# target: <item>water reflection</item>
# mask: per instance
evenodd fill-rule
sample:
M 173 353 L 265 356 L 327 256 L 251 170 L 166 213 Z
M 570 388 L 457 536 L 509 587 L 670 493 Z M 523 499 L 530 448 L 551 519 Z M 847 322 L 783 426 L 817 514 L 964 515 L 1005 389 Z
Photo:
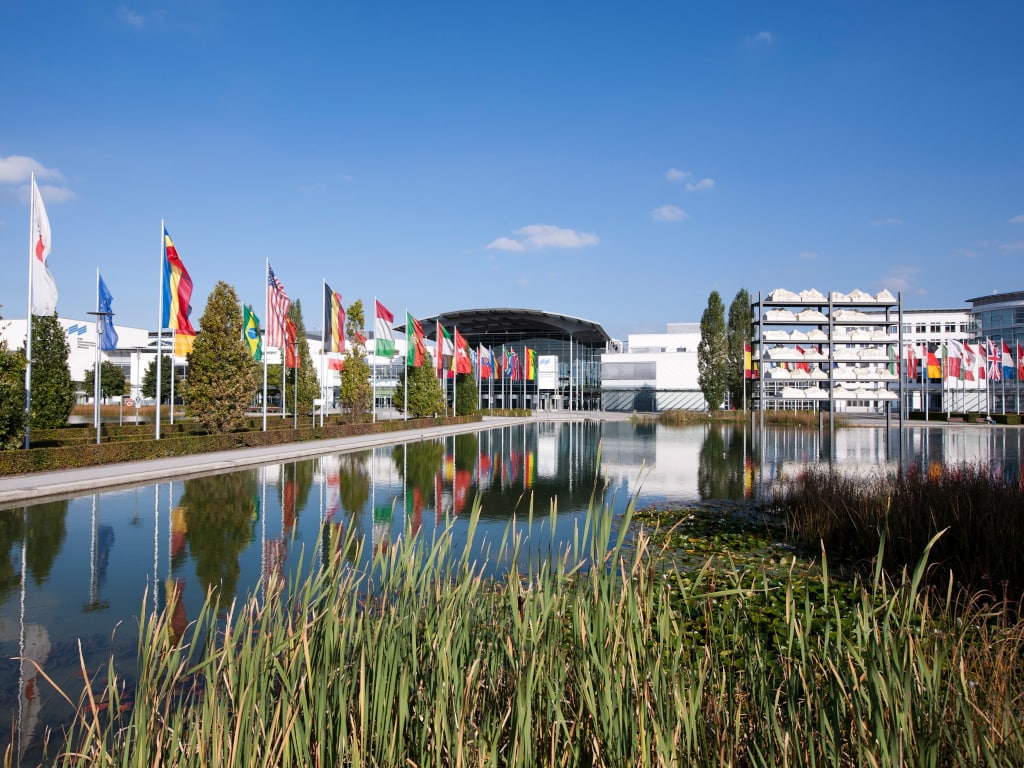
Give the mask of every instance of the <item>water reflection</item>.
M 900 438 L 879 428 L 840 429 L 834 437 L 816 430 L 776 428 L 758 434 L 743 424 L 667 428 L 652 424 L 589 421 L 529 424 L 196 478 L 0 512 L 0 745 L 9 743 L 30 763 L 37 755 L 44 726 L 59 728 L 71 713 L 25 659 L 34 660 L 75 699 L 82 688 L 78 645 L 89 673 L 102 668 L 113 651 L 130 686 L 139 620 L 156 609 L 169 608 L 171 640 L 180 640 L 209 590 L 226 602 L 255 592 L 275 590 L 302 560 L 306 568 L 327 568 L 344 544 L 343 561 L 357 566 L 412 535 L 431 536 L 449 524 L 457 543 L 465 541 L 468 513 L 478 497 L 482 508 L 473 557 L 496 573 L 511 565 L 492 549 L 513 524 L 522 531 L 532 503 L 539 532 L 522 551 L 524 569 L 573 538 L 595 493 L 619 513 L 636 493 L 640 504 L 675 504 L 715 498 L 752 498 L 759 488 L 833 457 L 843 471 L 864 472 L 895 468 L 900 461 L 928 466 L 972 461 L 1007 479 L 1020 479 L 1020 430 L 980 427 L 911 429 Z M 552 529 L 546 512 L 554 503 L 560 512 Z

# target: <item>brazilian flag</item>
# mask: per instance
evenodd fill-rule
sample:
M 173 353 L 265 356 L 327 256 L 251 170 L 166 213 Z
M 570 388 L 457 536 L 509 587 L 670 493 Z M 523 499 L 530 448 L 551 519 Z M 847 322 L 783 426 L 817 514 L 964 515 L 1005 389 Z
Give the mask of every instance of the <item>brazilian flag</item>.
M 251 306 L 244 304 L 243 311 L 243 337 L 254 360 L 258 362 L 262 360 L 262 341 L 259 326 L 259 319 L 254 312 Z

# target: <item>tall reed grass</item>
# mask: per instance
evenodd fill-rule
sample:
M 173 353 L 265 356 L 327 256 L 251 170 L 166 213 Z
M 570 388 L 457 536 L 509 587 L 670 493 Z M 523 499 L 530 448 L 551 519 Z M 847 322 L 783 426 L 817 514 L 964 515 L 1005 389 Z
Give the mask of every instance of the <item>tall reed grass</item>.
M 945 469 L 937 467 L 926 473 L 914 466 L 907 471 L 862 478 L 822 469 L 810 469 L 774 494 L 773 504 L 783 512 L 792 537 L 802 544 L 815 548 L 822 546 L 831 556 L 864 563 L 880 552 L 883 566 L 892 573 L 917 561 L 928 542 L 940 532 L 946 532 L 932 547 L 928 581 L 943 587 L 951 575 L 957 585 L 971 593 L 986 591 L 998 598 L 1016 602 L 1024 597 L 1024 560 L 1019 551 L 1024 537 L 1024 488 L 1019 481 L 1010 482 L 977 465 L 965 464 Z
M 372 571 L 362 573 L 343 560 L 302 580 L 276 585 L 218 617 L 212 598 L 183 641 L 175 644 L 166 614 L 146 621 L 140 637 L 137 684 L 130 690 L 112 663 L 105 687 L 84 690 L 59 763 L 77 766 L 797 766 L 1024 765 L 1022 627 L 988 621 L 983 611 L 956 616 L 932 604 L 920 588 L 926 560 L 895 587 L 877 571 L 848 610 L 831 596 L 826 564 L 819 605 L 791 579 L 778 588 L 752 571 L 664 569 L 642 529 L 623 549 L 632 511 L 614 528 L 610 510 L 595 507 L 572 545 L 543 564 L 487 580 L 468 547 L 455 551 L 451 527 L 433 539 L 413 538 L 374 558 Z M 777 601 L 784 618 L 767 642 L 757 620 L 766 595 Z M 510 533 L 498 548 L 519 549 L 524 541 Z M 475 507 L 470 524 L 471 543 L 480 511 Z

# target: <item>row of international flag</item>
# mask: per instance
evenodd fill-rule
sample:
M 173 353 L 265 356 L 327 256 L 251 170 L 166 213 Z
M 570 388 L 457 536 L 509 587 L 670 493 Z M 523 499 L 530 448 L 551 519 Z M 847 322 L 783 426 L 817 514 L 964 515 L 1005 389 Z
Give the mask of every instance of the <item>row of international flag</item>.
M 956 340 L 948 340 L 938 345 L 934 351 L 926 345 L 905 345 L 906 372 L 909 380 L 917 380 L 920 374 L 931 380 L 956 380 L 968 382 L 994 382 L 1012 380 L 1024 380 L 1024 344 L 1016 342 L 1016 361 L 1010 346 L 1005 340 L 985 339 L 973 344 Z
M 437 346 L 433 363 L 439 374 L 476 374 L 482 379 L 536 380 L 537 374 L 537 353 L 524 346 L 522 360 L 517 350 L 503 345 L 500 353 L 482 344 L 474 351 L 456 327 L 451 331 L 437 323 Z M 175 354 L 185 355 L 190 351 L 196 333 L 190 321 L 192 282 L 165 227 L 164 232 L 164 272 L 161 326 L 175 330 Z M 267 262 L 267 306 L 266 345 L 285 350 L 285 367 L 296 368 L 301 362 L 297 351 L 295 323 L 288 317 L 290 301 L 281 281 Z M 345 311 L 340 294 L 324 282 L 323 349 L 325 356 L 346 353 Z M 396 355 L 394 336 L 394 315 L 380 300 L 374 299 L 374 352 L 377 357 L 392 358 Z M 405 328 L 408 339 L 406 361 L 408 368 L 424 365 L 429 354 L 421 322 L 407 311 Z M 243 305 L 243 337 L 255 361 L 263 359 L 263 343 L 259 318 L 251 305 Z M 355 343 L 365 346 L 369 339 L 358 329 L 354 334 Z M 342 361 L 335 358 L 329 361 L 330 367 L 340 369 Z
M 929 380 L 955 380 L 969 382 L 993 382 L 1013 380 L 1024 381 L 1024 345 L 1019 341 L 1015 343 L 1016 360 L 1013 351 L 1005 339 L 985 339 L 973 344 L 953 339 L 935 345 L 923 344 L 905 344 L 902 359 L 905 363 L 905 372 L 908 381 L 920 381 L 922 376 Z M 756 379 L 758 375 L 758 363 L 752 360 L 750 344 L 744 344 L 744 374 L 747 379 Z M 809 370 L 810 364 L 806 362 L 783 363 L 795 370 Z M 891 350 L 889 368 L 891 373 L 898 373 L 899 363 Z M 806 352 L 798 345 L 794 348 L 800 355 Z

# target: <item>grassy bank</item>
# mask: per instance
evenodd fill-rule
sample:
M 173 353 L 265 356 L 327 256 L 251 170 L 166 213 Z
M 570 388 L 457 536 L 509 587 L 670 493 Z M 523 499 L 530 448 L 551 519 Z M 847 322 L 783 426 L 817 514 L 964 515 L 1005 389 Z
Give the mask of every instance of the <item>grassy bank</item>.
M 710 421 L 732 423 L 749 422 L 752 417 L 751 411 L 727 410 L 720 410 L 712 412 L 679 410 L 677 411 L 665 411 L 655 415 L 636 415 L 637 419 L 649 419 L 668 426 L 682 426 L 706 423 Z M 819 414 L 811 411 L 766 410 L 763 415 L 765 424 L 779 426 L 817 427 L 819 423 Z M 827 426 L 831 417 L 828 412 L 821 412 L 822 423 Z M 836 418 L 836 426 L 845 426 L 844 419 Z M 755 413 L 753 418 L 760 418 L 760 415 Z
M 1021 765 L 1024 761 L 1023 626 L 977 607 L 953 615 L 950 602 L 934 603 L 922 587 L 926 561 L 893 582 L 877 570 L 867 582 L 837 582 L 826 566 L 774 542 L 775 532 L 757 517 L 716 510 L 704 514 L 646 513 L 631 526 L 631 511 L 614 531 L 611 512 L 594 506 L 574 545 L 545 564 L 497 581 L 485 579 L 462 541 L 456 549 L 450 528 L 433 540 L 403 541 L 364 573 L 347 566 L 342 543 L 332 566 L 297 584 L 271 583 L 263 594 L 220 615 L 210 601 L 186 637 L 177 642 L 165 615 L 144 623 L 137 673 L 111 667 L 102 683 L 77 696 L 80 713 L 59 761 L 68 765 L 644 766 L 797 765 Z M 472 540 L 480 510 L 475 508 L 468 530 Z

